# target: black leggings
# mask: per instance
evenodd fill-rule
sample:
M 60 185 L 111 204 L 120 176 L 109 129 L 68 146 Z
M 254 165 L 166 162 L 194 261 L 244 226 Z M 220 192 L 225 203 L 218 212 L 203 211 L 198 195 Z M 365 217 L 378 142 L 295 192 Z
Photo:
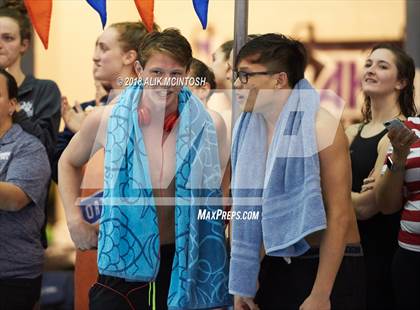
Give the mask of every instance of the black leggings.
M 394 257 L 392 268 L 393 283 L 397 308 L 403 310 L 420 310 L 420 252 L 410 251 L 399 247 Z
M 109 276 L 99 275 L 98 280 L 92 287 L 89 292 L 89 308 L 95 310 L 100 310 L 104 309 L 109 310 L 145 310 L 152 309 L 153 302 L 156 302 L 156 309 L 162 310 L 167 309 L 167 300 L 169 289 L 172 267 L 173 258 L 175 253 L 175 245 L 165 245 L 160 248 L 160 268 L 155 283 L 155 293 L 156 299 L 152 297 L 154 288 L 152 283 L 146 282 L 135 282 L 127 281 L 122 278 Z
M 40 296 L 42 280 L 42 275 L 34 279 L 0 279 L 0 310 L 32 310 L 37 301 L 39 300 Z

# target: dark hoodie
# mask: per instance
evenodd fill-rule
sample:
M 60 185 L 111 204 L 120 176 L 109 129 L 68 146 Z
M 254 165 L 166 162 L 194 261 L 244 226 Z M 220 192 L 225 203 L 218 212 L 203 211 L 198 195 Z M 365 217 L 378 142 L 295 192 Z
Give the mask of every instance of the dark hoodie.
M 37 137 L 46 148 L 50 162 L 55 148 L 60 123 L 61 113 L 61 96 L 60 91 L 56 83 L 50 80 L 35 79 L 32 75 L 27 75 L 18 90 L 18 101 L 21 107 L 20 111 L 14 114 L 14 122 L 18 124 L 27 132 Z
M 18 95 L 17 99 L 21 108 L 20 112 L 14 113 L 13 121 L 18 124 L 28 133 L 38 138 L 45 147 L 47 152 L 48 158 L 51 165 L 54 152 L 57 141 L 57 137 L 61 118 L 61 96 L 60 91 L 56 83 L 50 80 L 35 79 L 32 75 L 27 75 L 18 90 Z M 44 247 L 47 248 L 46 231 L 45 233 L 46 217 L 42 231 L 41 241 Z M 45 202 L 45 212 L 47 215 L 48 202 L 48 197 Z

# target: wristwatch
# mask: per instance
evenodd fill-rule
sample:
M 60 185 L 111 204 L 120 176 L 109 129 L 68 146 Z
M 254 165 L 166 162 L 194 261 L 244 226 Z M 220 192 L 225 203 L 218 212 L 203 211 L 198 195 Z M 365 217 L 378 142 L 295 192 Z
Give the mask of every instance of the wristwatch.
M 388 168 L 391 172 L 404 171 L 405 169 L 405 164 L 395 164 L 391 158 L 392 157 L 388 155 L 386 159 L 386 164 Z

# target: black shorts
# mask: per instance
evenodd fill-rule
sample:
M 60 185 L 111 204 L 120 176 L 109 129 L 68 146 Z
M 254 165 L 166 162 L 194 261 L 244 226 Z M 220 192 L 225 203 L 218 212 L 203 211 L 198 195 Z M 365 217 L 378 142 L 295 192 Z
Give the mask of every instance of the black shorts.
M 39 299 L 41 290 L 42 280 L 42 275 L 34 279 L 0 279 L 0 310 L 32 310 Z
M 292 259 L 290 264 L 280 257 L 265 256 L 262 261 L 259 276 L 259 288 L 254 301 L 259 305 L 261 310 L 297 310 L 299 307 L 310 294 L 316 278 L 319 259 L 319 249 L 310 249 L 308 252 L 301 256 Z M 360 246 L 348 246 L 335 281 L 333 289 L 330 297 L 332 309 L 343 310 L 361 310 L 365 309 L 365 272 L 363 254 Z
M 156 295 L 156 299 L 153 301 L 153 284 L 148 282 L 136 282 L 126 281 L 125 279 L 111 276 L 99 275 L 98 280 L 92 287 L 89 292 L 89 309 L 124 310 L 143 310 L 152 309 L 153 302 L 156 302 L 156 309 L 162 310 L 167 309 L 167 300 L 171 276 L 172 264 L 175 252 L 175 246 L 173 245 L 165 245 L 160 248 L 160 268 L 155 283 Z

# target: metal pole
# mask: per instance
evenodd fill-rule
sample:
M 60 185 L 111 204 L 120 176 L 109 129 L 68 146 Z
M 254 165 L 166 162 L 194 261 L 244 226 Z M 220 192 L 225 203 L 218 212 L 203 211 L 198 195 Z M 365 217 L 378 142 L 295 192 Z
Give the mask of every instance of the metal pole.
M 405 47 L 407 51 L 413 58 L 416 64 L 416 67 L 420 67 L 420 1 L 406 0 L 406 14 L 407 18 L 406 25 L 406 38 Z
M 238 53 L 240 49 L 246 42 L 248 34 L 248 0 L 235 0 L 234 23 L 234 42 L 233 47 L 234 63 Z
M 242 46 L 246 43 L 248 34 L 248 0 L 235 0 L 234 23 L 234 32 L 233 55 L 234 57 L 233 62 L 233 66 L 236 62 L 236 57 L 238 53 Z M 232 112 L 232 120 L 231 118 L 232 125 L 232 129 L 240 112 L 238 106 L 235 102 L 234 88 L 233 85 L 235 81 L 232 77 Z
M 406 2 L 406 14 L 407 18 L 406 25 L 406 35 L 405 46 L 406 50 L 414 60 L 416 65 L 416 70 L 415 89 L 416 93 L 415 96 L 417 107 L 419 112 L 420 102 L 420 44 L 420 1 L 408 0 Z
M 237 55 L 242 46 L 246 43 L 246 41 L 248 34 L 248 0 L 235 0 L 234 19 L 234 31 L 233 54 L 233 65 L 235 64 Z M 231 120 L 231 131 L 230 134 L 232 142 L 232 131 L 236 120 L 240 112 L 235 97 L 233 83 L 234 85 L 233 75 L 231 78 L 232 83 L 231 92 L 231 105 L 232 109 Z M 223 183 L 230 184 L 231 176 L 231 164 L 228 164 L 223 180 Z M 228 235 L 231 236 L 231 225 L 229 225 L 228 231 Z M 230 189 L 229 185 L 226 186 Z

